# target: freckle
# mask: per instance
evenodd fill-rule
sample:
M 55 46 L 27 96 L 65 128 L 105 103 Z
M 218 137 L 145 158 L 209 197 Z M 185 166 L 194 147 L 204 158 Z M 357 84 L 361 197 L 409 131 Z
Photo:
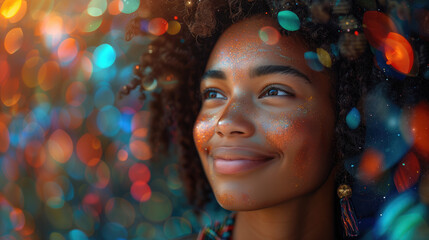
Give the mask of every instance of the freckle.
M 220 195 L 218 198 L 218 202 L 222 205 L 229 205 L 233 204 L 234 200 L 234 197 L 230 194 L 225 194 L 227 193 Z
M 195 144 L 198 150 L 201 152 L 204 150 L 204 146 L 214 133 L 214 123 L 215 119 L 213 115 L 203 115 L 198 118 L 195 124 L 194 131 Z

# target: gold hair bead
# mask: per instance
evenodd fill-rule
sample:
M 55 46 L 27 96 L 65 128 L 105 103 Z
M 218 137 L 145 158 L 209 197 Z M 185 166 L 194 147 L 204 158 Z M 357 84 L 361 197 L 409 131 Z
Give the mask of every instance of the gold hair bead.
M 346 184 L 342 184 L 338 187 L 337 192 L 337 194 L 340 199 L 346 197 L 350 197 L 352 194 L 352 190 L 350 186 Z

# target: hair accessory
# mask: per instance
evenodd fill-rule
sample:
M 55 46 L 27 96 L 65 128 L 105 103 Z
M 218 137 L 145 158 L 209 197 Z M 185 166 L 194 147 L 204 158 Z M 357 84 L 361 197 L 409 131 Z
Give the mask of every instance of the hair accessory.
M 359 235 L 359 232 L 353 207 L 352 206 L 351 200 L 350 198 L 352 194 L 352 190 L 350 186 L 346 184 L 342 184 L 338 187 L 337 192 L 337 194 L 340 199 L 341 213 L 341 219 L 344 229 L 346 236 L 351 237 L 355 237 Z

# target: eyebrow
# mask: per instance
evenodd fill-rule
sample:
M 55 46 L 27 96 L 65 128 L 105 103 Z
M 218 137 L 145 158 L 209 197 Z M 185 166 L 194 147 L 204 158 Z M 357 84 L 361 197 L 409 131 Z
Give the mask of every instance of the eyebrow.
M 226 80 L 226 75 L 223 71 L 219 70 L 209 70 L 207 71 L 203 74 L 203 75 L 201 79 L 203 80 L 209 78 L 219 79 Z
M 307 82 L 305 83 L 310 83 L 311 85 L 312 81 L 305 74 L 294 68 L 289 66 L 279 65 L 264 65 L 251 70 L 250 75 L 251 78 L 267 75 L 272 74 L 276 74 L 293 75 L 298 77 L 301 78 Z M 200 80 L 204 80 L 208 78 L 212 78 L 217 79 L 226 80 L 226 75 L 223 71 L 219 70 L 215 70 L 213 69 L 205 72 Z
M 263 65 L 265 66 L 261 66 L 254 69 L 250 72 L 250 76 L 251 78 L 272 74 L 276 74 L 293 75 L 300 78 L 304 79 L 307 83 L 312 83 L 308 76 L 298 70 L 294 68 L 289 66 L 279 65 Z

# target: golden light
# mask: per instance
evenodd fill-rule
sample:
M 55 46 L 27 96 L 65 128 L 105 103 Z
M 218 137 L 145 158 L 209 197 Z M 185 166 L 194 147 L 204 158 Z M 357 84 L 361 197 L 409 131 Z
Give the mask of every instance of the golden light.
M 11 18 L 17 14 L 20 9 L 22 4 L 22 0 L 5 0 L 2 5 L 0 9 L 0 12 L 2 16 L 8 19 Z

